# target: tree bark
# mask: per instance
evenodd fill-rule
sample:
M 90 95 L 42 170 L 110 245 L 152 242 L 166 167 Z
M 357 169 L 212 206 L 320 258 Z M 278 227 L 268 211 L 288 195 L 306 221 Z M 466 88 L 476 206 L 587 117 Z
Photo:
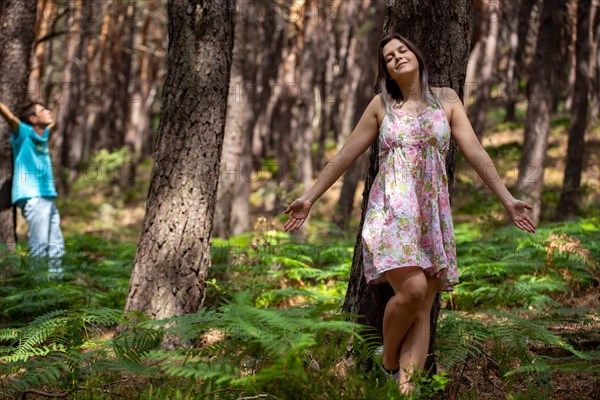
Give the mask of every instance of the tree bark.
M 169 39 L 167 62 L 167 75 L 164 87 L 161 119 L 154 152 L 154 162 L 145 218 L 134 263 L 126 309 L 145 311 L 156 319 L 196 312 L 202 306 L 205 295 L 205 281 L 210 262 L 209 244 L 217 189 L 219 168 L 224 132 L 234 32 L 234 4 L 232 0 L 220 2 L 206 2 L 199 0 L 168 0 L 169 23 L 168 27 Z
M 441 87 L 452 87 L 462 98 L 467 62 L 470 48 L 469 41 L 472 5 L 469 0 L 451 1 L 425 1 L 417 3 L 407 4 L 398 0 L 387 1 L 387 8 L 383 34 L 398 32 L 414 41 L 426 57 L 430 73 L 430 85 Z M 367 286 L 364 276 L 362 245 L 361 235 L 366 207 L 371 186 L 378 170 L 377 141 L 371 148 L 368 171 L 363 192 L 362 214 L 355 247 L 350 279 L 343 308 L 347 312 L 360 315 L 357 322 L 373 327 L 381 337 L 384 307 L 393 293 L 389 284 Z M 446 157 L 446 166 L 450 196 L 452 192 L 456 155 L 456 144 L 452 141 Z M 440 305 L 440 296 L 438 292 L 431 314 L 431 333 L 430 348 L 435 340 L 435 331 Z M 435 374 L 435 360 L 430 355 L 425 367 Z M 366 366 L 370 363 L 367 359 Z
M 561 78 L 561 70 L 563 61 L 561 49 L 565 41 L 564 33 L 567 5 L 567 0 L 544 0 L 541 11 L 540 28 L 536 48 L 535 56 L 529 76 L 528 89 L 528 104 L 523 151 L 519 165 L 519 174 L 517 182 L 517 190 L 522 197 L 533 205 L 532 216 L 533 221 L 537 225 L 541 216 L 541 198 L 543 187 L 545 160 L 551 124 L 552 111 L 556 81 Z
M 591 53 L 590 30 L 590 14 L 591 0 L 579 0 L 577 7 L 576 38 L 575 47 L 576 57 L 571 114 L 571 123 L 569 134 L 567 156 L 562 190 L 555 216 L 555 220 L 574 218 L 577 214 L 583 162 L 585 132 L 588 118 L 588 98 L 590 83 L 590 57 Z
M 17 116 L 26 97 L 29 73 L 30 58 L 34 36 L 34 30 L 37 5 L 35 0 L 1 0 L 0 6 L 0 100 Z M 0 117 L 0 152 L 4 161 L 0 165 L 0 246 L 5 245 L 9 251 L 14 251 L 16 247 L 16 213 L 11 201 L 13 166 L 12 150 L 10 140 L 10 129 L 5 120 Z

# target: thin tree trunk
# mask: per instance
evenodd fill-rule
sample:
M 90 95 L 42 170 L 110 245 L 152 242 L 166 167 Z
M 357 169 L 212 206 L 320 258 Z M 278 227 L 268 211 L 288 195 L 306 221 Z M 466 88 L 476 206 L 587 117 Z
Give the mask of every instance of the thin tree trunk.
M 106 44 L 101 47 L 102 52 L 100 62 L 102 95 L 99 108 L 92 131 L 92 142 L 94 150 L 105 149 L 113 150 L 122 147 L 125 143 L 126 128 L 130 107 L 131 98 L 129 93 L 132 61 L 132 52 L 135 27 L 135 16 L 139 10 L 136 3 L 123 0 L 113 0 L 111 6 L 110 21 L 104 27 L 109 28 L 104 39 Z
M 478 80 L 475 90 L 475 101 L 469 108 L 469 118 L 477 137 L 481 140 L 485 132 L 485 123 L 488 106 L 491 99 L 491 89 L 494 83 L 493 79 L 496 65 L 496 56 L 500 26 L 500 11 L 497 4 L 485 3 L 484 8 L 485 12 L 483 16 L 487 30 L 483 46 L 479 54 L 480 58 L 477 63 L 477 69 L 479 73 Z
M 299 139 L 293 135 L 298 132 L 298 119 L 293 117 L 297 112 L 298 96 L 302 95 L 297 78 L 297 69 L 299 64 L 301 35 L 303 27 L 301 23 L 303 19 L 302 12 L 306 0 L 301 0 L 290 9 L 290 22 L 288 26 L 287 46 L 284 53 L 283 61 L 279 69 L 279 87 L 276 91 L 275 103 L 270 120 L 270 131 L 273 136 L 272 140 L 276 144 L 277 152 L 278 172 L 276 178 L 277 185 L 285 191 L 289 190 L 293 183 L 297 183 L 299 176 L 297 165 L 293 164 L 293 142 Z M 273 202 L 269 202 L 264 206 L 269 211 L 282 208 L 283 202 L 282 192 L 278 191 Z M 299 234 L 303 233 L 304 229 L 300 228 Z M 308 224 L 308 219 L 304 225 Z
M 596 123 L 600 123 L 600 48 L 599 44 L 600 40 L 600 0 L 593 0 L 592 6 L 591 17 L 592 26 L 591 27 L 592 45 L 590 63 L 591 94 L 590 113 L 591 119 Z
M 111 14 L 112 1 L 105 1 L 102 5 L 102 14 L 103 16 L 99 34 L 97 39 L 91 38 L 95 44 L 88 47 L 88 56 L 87 75 L 90 85 L 88 92 L 90 100 L 86 105 L 85 128 L 82 133 L 83 147 L 82 160 L 88 160 L 93 151 L 106 146 L 106 141 L 96 133 L 98 129 L 98 117 L 101 109 L 102 99 L 102 93 L 106 94 L 105 90 L 100 90 L 103 86 L 103 77 L 108 73 L 103 70 L 108 58 L 107 54 L 108 50 L 108 39 L 110 27 L 112 21 Z
M 42 101 L 42 78 L 44 75 L 44 71 L 46 54 L 45 50 L 46 46 L 45 42 L 38 43 L 37 41 L 48 34 L 51 20 L 51 15 L 48 15 L 46 9 L 48 0 L 39 0 L 37 4 L 37 14 L 43 16 L 42 18 L 36 18 L 35 31 L 35 38 L 36 42 L 33 45 L 33 51 L 31 61 L 31 65 L 27 91 L 30 97 L 32 97 L 38 101 Z
M 568 32 L 567 34 L 568 40 L 566 54 L 567 52 L 568 64 L 568 73 L 565 87 L 566 89 L 566 97 L 564 105 L 565 109 L 570 110 L 573 105 L 574 87 L 577 67 L 576 44 L 575 44 L 577 36 L 577 13 L 579 0 L 570 0 L 570 4 L 568 5 L 567 28 Z
M 514 57 L 516 65 L 514 72 L 514 86 L 508 88 L 509 95 L 507 99 L 505 121 L 514 121 L 516 104 L 519 98 L 519 81 L 524 78 L 523 73 L 527 68 L 527 64 L 525 59 L 527 55 L 527 40 L 533 30 L 537 34 L 537 27 L 532 22 L 531 14 L 534 7 L 538 0 L 520 0 L 518 22 L 518 28 L 517 32 L 518 40 L 516 51 Z
M 78 135 L 75 125 L 79 103 L 80 91 L 83 86 L 80 80 L 80 73 L 84 66 L 81 59 L 80 49 L 86 44 L 82 43 L 84 39 L 80 31 L 82 23 L 82 2 L 72 2 L 73 10 L 68 13 L 69 18 L 66 25 L 70 27 L 70 32 L 67 37 L 66 44 L 66 56 L 61 79 L 61 92 L 57 106 L 58 110 L 56 120 L 57 127 L 53 143 L 54 160 L 58 161 L 63 168 L 76 167 L 71 163 L 70 156 L 72 145 L 72 136 Z M 64 193 L 67 188 L 69 176 L 61 172 L 56 178 L 57 191 Z M 66 171 L 62 168 L 61 171 Z
M 555 216 L 556 220 L 574 218 L 577 214 L 583 162 L 585 131 L 587 125 L 588 109 L 588 98 L 590 83 L 590 57 L 591 53 L 590 32 L 590 12 L 591 0 L 579 0 L 577 7 L 576 38 L 575 46 L 576 58 L 576 64 L 575 79 L 573 87 L 573 97 L 571 111 L 571 123 L 569 134 L 567 156 L 562 190 Z
M 149 115 L 146 113 L 150 82 L 147 75 L 148 69 L 147 65 L 151 56 L 145 49 L 149 48 L 148 44 L 151 18 L 151 14 L 154 10 L 155 4 L 153 1 L 147 1 L 144 13 L 142 25 L 141 29 L 136 29 L 134 34 L 132 51 L 133 55 L 131 63 L 131 76 L 130 80 L 132 86 L 130 111 L 128 116 L 129 118 L 125 135 L 125 144 L 130 150 L 133 156 L 136 161 L 132 162 L 133 166 L 141 157 L 143 140 L 143 133 L 149 125 Z
M 156 28 L 153 22 L 154 14 L 160 5 L 154 0 L 146 1 L 146 7 L 140 10 L 143 15 L 143 21 L 139 30 L 135 25 L 132 53 L 130 79 L 132 91 L 130 95 L 130 106 L 125 137 L 125 144 L 131 153 L 131 159 L 128 166 L 127 184 L 134 184 L 138 165 L 144 155 L 144 141 L 151 141 L 152 116 L 151 109 L 155 98 L 157 86 L 156 76 L 151 75 L 153 66 L 160 51 L 156 51 L 151 43 L 152 30 Z
M 3 0 L 0 5 L 0 100 L 17 115 L 26 98 L 31 51 L 35 32 L 34 31 L 37 5 L 35 0 Z M 16 246 L 16 215 L 15 210 L 11 203 L 11 197 L 13 166 L 12 150 L 10 142 L 10 129 L 5 120 L 0 117 L 0 150 L 3 160 L 0 164 L 0 246 L 5 245 L 9 251 L 14 251 Z
M 532 218 L 537 226 L 541 216 L 541 194 L 542 196 L 546 153 L 551 125 L 552 110 L 556 81 L 561 78 L 561 72 L 563 61 L 560 49 L 564 46 L 565 40 L 564 34 L 567 4 L 567 0 L 544 0 L 541 11 L 541 19 L 535 56 L 529 76 L 528 89 L 528 106 L 523 151 L 519 165 L 519 174 L 517 182 L 517 189 L 521 196 L 533 204 Z
M 503 86 L 503 92 L 506 99 L 506 104 L 516 102 L 518 98 L 518 82 L 516 76 L 517 62 L 516 57 L 519 44 L 519 36 L 518 32 L 519 28 L 519 6 L 522 0 L 514 2 L 506 2 L 506 7 L 503 16 L 504 16 L 503 20 L 507 29 L 508 43 L 508 49 L 506 73 L 506 80 Z M 509 119 L 508 115 L 505 115 L 505 121 Z M 514 114 L 510 117 L 514 120 Z
M 256 74 L 256 48 L 254 42 L 255 32 L 252 26 L 253 22 L 241 13 L 246 10 L 238 8 L 234 42 L 233 61 L 231 72 L 223 150 L 220 165 L 220 173 L 216 205 L 213 221 L 213 237 L 229 238 L 233 232 L 240 233 L 249 228 L 249 206 L 248 202 L 250 178 L 247 174 L 247 164 L 248 158 L 244 157 L 249 147 L 248 132 L 252 117 L 252 110 L 251 99 L 245 91 L 254 85 L 253 78 Z
M 260 28 L 260 38 L 259 42 L 261 45 L 258 72 L 255 85 L 252 89 L 253 118 L 250 125 L 252 129 L 251 135 L 252 163 L 254 171 L 258 170 L 261 164 L 261 159 L 267 157 L 269 152 L 274 151 L 275 144 L 270 140 L 272 136 L 270 126 L 276 102 L 274 100 L 275 90 L 272 80 L 279 84 L 278 75 L 281 70 L 277 67 L 282 65 L 284 43 L 287 39 L 286 29 L 278 29 L 279 20 L 279 13 L 275 12 L 275 4 L 271 2 L 263 2 L 264 16 Z
M 210 241 L 225 123 L 234 31 L 235 6 L 233 1 L 209 2 L 198 0 L 170 0 L 168 4 L 169 24 L 169 40 L 167 60 L 167 75 L 164 87 L 160 127 L 155 145 L 153 168 L 145 218 L 134 263 L 126 309 L 145 311 L 156 319 L 196 312 L 202 306 L 205 295 L 205 281 L 210 262 Z
M 359 9 L 348 15 L 347 19 L 350 23 L 363 21 L 363 25 L 353 24 L 351 33 L 352 37 L 347 56 L 347 66 L 343 87 L 339 97 L 344 100 L 340 105 L 339 113 L 341 117 L 341 131 L 338 147 L 347 139 L 358 122 L 362 113 L 369 103 L 373 95 L 372 89 L 375 79 L 377 64 L 371 60 L 377 60 L 377 47 L 380 39 L 385 9 L 383 4 L 379 1 L 370 1 L 362 5 Z M 353 207 L 356 189 L 360 179 L 364 177 L 367 165 L 367 155 L 363 153 L 348 169 L 344 174 L 342 187 L 338 201 L 338 208 L 334 221 L 343 231 L 347 230 Z M 368 16 L 371 9 L 375 10 L 375 15 L 369 19 Z
M 462 97 L 467 62 L 470 48 L 469 44 L 472 4 L 469 0 L 453 1 L 436 1 L 407 4 L 398 0 L 392 0 L 387 3 L 386 19 L 384 25 L 384 33 L 399 32 L 414 41 L 426 56 L 430 73 L 430 82 L 432 86 L 451 87 Z M 354 252 L 354 256 L 350 279 L 343 308 L 347 312 L 359 315 L 358 322 L 373 327 L 382 336 L 383 313 L 386 303 L 393 294 L 390 284 L 367 286 L 364 276 L 363 256 L 361 235 L 366 207 L 371 186 L 378 170 L 377 142 L 371 148 L 368 172 L 363 193 L 362 214 Z M 431 351 L 435 338 L 436 327 L 440 306 L 440 296 L 438 292 L 431 314 L 431 325 L 430 354 L 425 367 L 435 374 L 435 360 Z M 452 141 L 446 157 L 446 166 L 450 196 L 452 192 L 456 155 L 456 144 Z
M 314 0 L 307 0 L 301 7 L 302 17 L 302 24 L 299 33 L 299 60 L 296 70 L 296 80 L 299 84 L 299 92 L 295 99 L 296 101 L 294 109 L 295 132 L 293 136 L 292 145 L 295 155 L 294 169 L 298 172 L 299 176 L 295 176 L 301 183 L 305 192 L 313 182 L 313 163 L 312 146 L 314 139 L 315 101 L 314 90 L 320 71 L 326 61 L 325 38 L 322 32 L 323 27 L 319 20 L 320 13 L 311 12 L 319 6 Z M 303 227 L 308 226 L 308 219 Z

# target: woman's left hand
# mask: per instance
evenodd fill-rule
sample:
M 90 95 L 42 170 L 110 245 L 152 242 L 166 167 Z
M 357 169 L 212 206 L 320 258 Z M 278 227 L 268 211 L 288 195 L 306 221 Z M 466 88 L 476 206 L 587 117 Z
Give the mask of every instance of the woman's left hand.
M 529 204 L 523 201 L 514 199 L 506 204 L 505 203 L 505 207 L 513 223 L 519 228 L 523 230 L 531 233 L 535 233 L 535 225 L 526 210 L 531 210 L 533 207 Z

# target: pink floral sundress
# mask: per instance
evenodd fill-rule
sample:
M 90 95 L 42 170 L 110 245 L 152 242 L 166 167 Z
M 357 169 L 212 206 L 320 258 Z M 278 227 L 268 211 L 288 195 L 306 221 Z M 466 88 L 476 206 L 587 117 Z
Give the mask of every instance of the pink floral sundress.
M 362 234 L 365 277 L 368 284 L 386 283 L 384 272 L 396 268 L 415 266 L 421 267 L 427 275 L 440 278 L 443 291 L 452 291 L 458 280 L 456 250 L 445 166 L 445 154 L 449 146 L 450 128 L 444 109 L 433 104 L 416 116 L 393 108 L 395 121 L 388 114 L 383 118 L 379 131 L 379 171 L 371 187 Z

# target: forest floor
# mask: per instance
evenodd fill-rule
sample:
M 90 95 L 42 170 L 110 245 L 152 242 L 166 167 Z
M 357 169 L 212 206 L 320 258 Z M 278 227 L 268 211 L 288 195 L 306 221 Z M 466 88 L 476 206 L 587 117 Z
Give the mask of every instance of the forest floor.
M 126 174 L 114 174 L 114 168 L 102 176 L 93 178 L 74 186 L 70 194 L 57 199 L 57 205 L 61 213 L 63 229 L 66 237 L 82 234 L 88 234 L 135 244 L 138 238 L 145 212 L 145 198 L 149 185 L 151 162 L 147 161 L 139 168 L 136 180 L 131 186 L 119 179 Z M 539 397 L 524 397 L 518 393 L 525 393 L 538 372 L 532 371 L 529 378 L 507 384 L 499 369 L 484 357 L 465 361 L 461 366 L 450 371 L 451 382 L 445 392 L 453 399 L 540 399 L 549 398 L 557 400 L 588 399 L 600 398 L 600 376 L 596 373 L 555 371 L 550 375 L 540 374 L 538 379 L 546 379 L 552 395 L 540 393 Z M 464 158 L 459 157 L 457 164 L 458 173 L 454 191 L 453 210 L 455 225 L 470 224 L 477 227 L 481 238 L 485 238 L 495 230 L 506 226 L 502 207 L 480 180 L 466 165 Z M 505 183 L 510 190 L 516 182 L 518 162 L 522 147 L 522 124 L 496 123 L 482 141 L 495 163 Z M 554 212 L 560 192 L 565 159 L 568 122 L 559 118 L 554 121 L 545 168 L 542 221 L 541 226 L 549 224 Z M 581 217 L 597 217 L 600 213 L 600 126 L 588 132 L 584 149 L 584 168 L 582 182 L 584 189 Z M 251 221 L 255 231 L 262 223 L 280 231 L 286 218 L 281 213 L 285 207 L 275 204 L 275 196 L 282 191 L 269 180 L 257 180 L 253 186 Z M 600 320 L 588 324 L 584 324 L 578 319 L 560 319 L 546 327 L 549 331 L 578 345 L 577 351 L 600 352 Z M 341 184 L 341 178 L 315 205 L 310 227 L 306 233 L 309 240 L 329 241 L 331 211 L 338 201 Z M 572 289 L 552 297 L 563 309 L 600 309 L 600 288 L 597 283 L 582 290 Z M 356 191 L 350 229 L 345 233 L 337 232 L 331 241 L 342 239 L 351 244 L 355 239 L 360 218 L 361 196 L 363 188 L 361 183 Z M 569 355 L 565 349 L 563 353 L 551 346 L 544 348 L 533 342 L 529 350 L 539 355 L 548 354 L 556 357 Z M 26 225 L 19 213 L 17 230 L 20 241 L 25 242 Z M 291 201 L 298 192 L 294 192 L 283 196 L 286 201 Z M 491 316 L 481 312 L 479 318 L 486 319 Z M 118 167 L 126 171 L 126 165 Z

